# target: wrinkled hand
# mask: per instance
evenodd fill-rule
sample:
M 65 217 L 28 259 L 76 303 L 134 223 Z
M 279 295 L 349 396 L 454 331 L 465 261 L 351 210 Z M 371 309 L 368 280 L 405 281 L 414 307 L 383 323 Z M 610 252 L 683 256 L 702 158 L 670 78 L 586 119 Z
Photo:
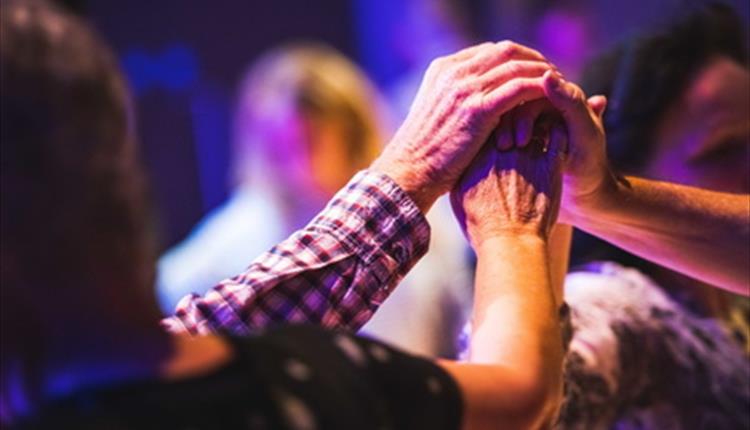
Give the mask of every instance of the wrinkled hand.
M 498 43 L 487 43 L 468 48 L 455 54 L 436 59 L 427 70 L 420 88 L 405 121 L 381 155 L 370 168 L 388 175 L 410 195 L 425 213 L 438 197 L 451 189 L 497 125 L 502 114 L 522 102 L 544 97 L 543 75 L 552 67 L 538 52 L 505 40 Z
M 496 142 L 489 142 L 471 164 L 451 194 L 451 202 L 456 216 L 475 250 L 483 240 L 496 235 L 533 236 L 546 240 L 556 219 L 561 196 L 562 172 L 567 142 L 567 138 L 563 128 L 558 126 L 549 126 L 550 134 L 546 151 L 537 143 L 505 151 L 498 150 Z M 504 131 L 498 130 L 497 136 Z
M 545 130 L 539 130 L 539 119 L 548 116 L 561 116 L 565 123 L 569 144 L 569 153 L 565 162 L 562 206 L 560 216 L 562 222 L 569 222 L 573 211 L 579 207 L 599 198 L 600 194 L 613 184 L 614 176 L 610 170 L 606 154 L 606 140 L 602 118 L 606 104 L 606 98 L 602 96 L 595 96 L 586 100 L 583 92 L 577 85 L 565 81 L 559 74 L 552 73 L 545 77 L 545 93 L 546 97 L 517 107 L 503 115 L 498 132 L 497 147 L 502 150 L 514 147 L 524 147 L 531 141 L 533 136 L 543 136 Z

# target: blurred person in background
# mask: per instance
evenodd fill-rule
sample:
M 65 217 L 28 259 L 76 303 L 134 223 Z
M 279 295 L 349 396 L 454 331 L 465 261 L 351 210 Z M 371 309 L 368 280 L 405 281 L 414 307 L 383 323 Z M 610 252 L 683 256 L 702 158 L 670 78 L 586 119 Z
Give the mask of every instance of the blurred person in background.
M 389 118 L 378 91 L 358 67 L 332 48 L 315 43 L 298 43 L 279 47 L 265 54 L 251 66 L 240 86 L 234 128 L 234 190 L 229 200 L 202 220 L 186 240 L 166 252 L 158 263 L 157 285 L 164 311 L 171 315 L 179 299 L 191 293 L 202 294 L 220 281 L 244 270 L 253 259 L 308 222 L 355 173 L 369 165 L 388 137 Z M 415 353 L 431 356 L 455 357 L 455 340 L 470 305 L 471 280 L 463 256 L 465 242 L 452 221 L 432 211 L 427 217 L 431 225 L 431 253 L 419 262 L 363 331 Z
M 298 43 L 280 47 L 265 54 L 249 68 L 240 86 L 234 124 L 232 180 L 233 190 L 229 199 L 199 222 L 188 238 L 166 252 L 158 262 L 157 285 L 163 310 L 171 314 L 178 300 L 191 293 L 201 294 L 221 280 L 240 272 L 256 257 L 292 232 L 304 226 L 356 172 L 367 167 L 380 150 L 387 128 L 377 92 L 359 69 L 335 50 L 322 44 Z

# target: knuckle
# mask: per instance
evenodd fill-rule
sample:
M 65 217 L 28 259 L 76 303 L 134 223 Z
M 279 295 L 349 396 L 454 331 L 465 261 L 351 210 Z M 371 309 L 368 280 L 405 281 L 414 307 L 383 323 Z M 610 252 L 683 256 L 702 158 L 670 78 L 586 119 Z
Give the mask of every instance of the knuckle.
M 456 100 L 465 100 L 470 98 L 471 94 L 471 90 L 462 86 L 454 86 L 452 92 L 452 97 Z
M 506 93 L 510 95 L 514 95 L 524 90 L 528 84 L 524 80 L 516 79 L 506 84 Z
M 458 66 L 455 70 L 457 76 L 469 86 L 475 89 L 483 87 L 486 83 L 488 77 L 483 76 L 484 64 L 476 61 L 474 62 L 466 62 L 458 65 Z
M 510 76 L 514 76 L 521 72 L 522 70 L 522 65 L 519 61 L 513 60 L 507 62 L 504 66 L 505 67 L 507 72 Z
M 496 44 L 498 47 L 498 48 L 502 50 L 513 44 L 513 42 L 512 41 L 508 39 L 504 39 Z
M 455 65 L 442 68 L 438 73 L 436 80 L 440 86 L 444 88 L 449 95 L 456 97 L 464 87 L 464 83 L 458 70 Z
M 467 105 L 467 109 L 471 114 L 476 115 L 482 115 L 486 113 L 487 109 L 487 104 L 484 97 L 471 97 Z
M 495 43 L 489 42 L 484 42 L 478 45 L 477 46 L 477 52 L 483 52 L 493 48 L 495 45 Z
M 446 64 L 444 68 L 446 74 L 452 77 L 456 78 L 461 76 L 470 66 L 464 62 L 455 62 L 450 64 Z
M 489 53 L 493 53 L 498 51 L 498 44 L 496 43 L 487 42 L 487 43 L 482 45 L 482 48 L 480 52 L 483 54 Z
M 498 47 L 501 53 L 507 58 L 511 57 L 519 53 L 519 47 L 516 43 L 509 40 L 505 40 L 498 43 Z
M 430 62 L 428 66 L 428 71 L 436 72 L 441 70 L 445 65 L 446 61 L 444 57 L 437 57 Z
M 586 99 L 584 94 L 583 91 L 576 87 L 574 90 L 573 95 L 573 99 L 575 103 L 576 104 L 580 106 L 586 106 Z
M 433 61 L 437 66 L 443 68 L 453 63 L 454 59 L 450 56 L 438 56 L 440 57 L 436 57 Z

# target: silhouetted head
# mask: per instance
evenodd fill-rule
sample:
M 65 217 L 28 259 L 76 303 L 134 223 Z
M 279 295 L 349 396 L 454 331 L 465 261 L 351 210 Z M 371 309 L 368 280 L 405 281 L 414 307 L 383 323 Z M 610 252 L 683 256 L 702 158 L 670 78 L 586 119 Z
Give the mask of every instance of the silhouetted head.
M 745 33 L 740 19 L 730 7 L 716 3 L 689 12 L 663 30 L 631 40 L 594 62 L 585 72 L 584 87 L 588 94 L 606 94 L 609 99 L 605 120 L 610 158 L 615 167 L 627 173 L 728 192 L 750 192 L 750 167 L 748 161 L 750 142 L 750 76 L 748 68 Z
M 151 284 L 153 265 L 147 222 L 143 179 L 136 157 L 127 90 L 112 53 L 81 20 L 42 1 L 11 1 L 3 2 L 0 17 L 0 76 L 2 89 L 0 113 L 1 187 L 1 272 L 3 353 L 7 355 L 14 346 L 43 345 L 63 323 L 52 312 L 83 319 L 89 310 L 99 307 L 111 310 L 113 320 L 129 312 L 138 317 L 154 319 L 157 314 Z

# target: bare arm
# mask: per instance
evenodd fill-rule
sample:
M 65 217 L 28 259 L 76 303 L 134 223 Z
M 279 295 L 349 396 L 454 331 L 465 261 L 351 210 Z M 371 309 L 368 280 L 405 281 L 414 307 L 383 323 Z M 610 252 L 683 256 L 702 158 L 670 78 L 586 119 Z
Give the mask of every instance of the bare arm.
M 470 364 L 442 363 L 457 381 L 464 396 L 466 428 L 493 429 L 497 428 L 524 429 L 544 426 L 554 416 L 561 391 L 562 343 L 557 317 L 557 308 L 551 289 L 547 260 L 547 244 L 539 237 L 506 237 L 498 236 L 485 240 L 477 249 L 478 262 L 476 275 L 474 320 Z
M 534 428 L 549 425 L 557 410 L 562 388 L 562 341 L 548 252 L 548 244 L 560 196 L 560 177 L 561 161 L 556 147 L 544 156 L 534 152 L 538 147 L 499 152 L 490 146 L 481 152 L 452 195 L 454 208 L 478 257 L 476 274 L 474 315 L 469 364 L 445 364 L 459 384 L 465 399 L 465 427 L 470 428 Z
M 562 220 L 647 259 L 732 292 L 746 295 L 750 294 L 750 196 L 725 194 L 672 184 L 635 178 L 616 178 L 609 168 L 606 156 L 605 134 L 601 118 L 605 105 L 604 97 L 595 96 L 587 101 L 582 91 L 574 84 L 557 79 L 548 79 L 545 83 L 545 91 L 550 101 L 561 113 L 566 122 L 570 145 L 570 151 L 565 170 L 563 202 L 560 216 Z
M 577 227 L 642 257 L 687 275 L 739 294 L 750 295 L 750 196 L 714 192 L 686 186 L 637 178 L 628 178 L 615 182 L 605 191 L 598 193 L 596 197 L 581 201 L 569 211 L 572 221 Z

